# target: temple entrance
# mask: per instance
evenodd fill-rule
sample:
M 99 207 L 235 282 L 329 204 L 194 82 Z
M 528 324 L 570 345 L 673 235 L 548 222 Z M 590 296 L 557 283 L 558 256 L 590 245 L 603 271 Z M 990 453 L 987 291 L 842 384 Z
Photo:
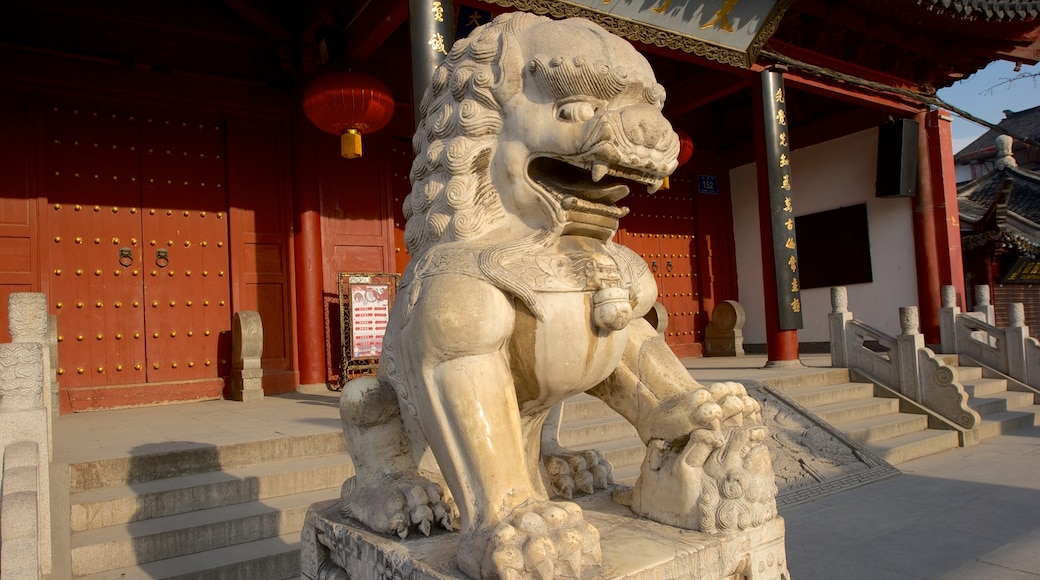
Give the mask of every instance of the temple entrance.
M 109 103 L 51 102 L 44 107 L 46 137 L 42 148 L 47 206 L 40 211 L 45 240 L 43 255 L 51 310 L 58 318 L 59 368 L 63 411 L 91 408 L 99 397 L 96 387 L 139 387 L 106 392 L 106 406 L 221 396 L 225 350 L 231 319 L 226 176 L 225 129 L 221 116 Z

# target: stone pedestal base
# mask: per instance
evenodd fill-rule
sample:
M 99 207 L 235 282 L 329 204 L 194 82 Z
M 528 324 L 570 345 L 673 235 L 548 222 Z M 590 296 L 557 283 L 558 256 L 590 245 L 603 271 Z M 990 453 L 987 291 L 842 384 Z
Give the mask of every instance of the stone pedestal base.
M 724 580 L 732 578 L 755 580 L 789 580 L 786 562 L 784 520 L 779 517 L 759 527 L 738 533 L 711 535 L 679 529 L 638 518 L 625 507 L 614 504 L 608 490 L 577 501 L 584 511 L 586 519 L 599 530 L 604 564 L 583 567 L 582 579 L 683 579 Z M 442 580 L 467 578 L 455 566 L 459 534 L 435 532 L 429 537 L 410 537 L 405 540 L 370 532 L 354 520 L 343 516 L 340 500 L 313 503 L 307 514 L 302 535 L 301 578 L 308 580 L 333 579 L 365 580 L 387 578 L 410 580 Z
M 248 369 L 236 369 L 232 370 L 232 379 L 231 398 L 236 401 L 245 402 L 254 402 L 262 400 L 264 396 L 262 385 L 263 370 L 260 368 L 250 368 Z

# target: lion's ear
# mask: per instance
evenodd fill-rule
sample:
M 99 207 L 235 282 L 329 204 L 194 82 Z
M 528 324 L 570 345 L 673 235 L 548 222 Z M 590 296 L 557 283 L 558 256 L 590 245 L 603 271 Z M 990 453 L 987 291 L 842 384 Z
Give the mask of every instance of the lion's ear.
M 499 60 L 494 68 L 496 77 L 493 92 L 500 103 L 508 100 L 522 91 L 523 71 L 526 69 L 523 52 L 513 35 L 508 33 L 502 33 L 499 38 Z

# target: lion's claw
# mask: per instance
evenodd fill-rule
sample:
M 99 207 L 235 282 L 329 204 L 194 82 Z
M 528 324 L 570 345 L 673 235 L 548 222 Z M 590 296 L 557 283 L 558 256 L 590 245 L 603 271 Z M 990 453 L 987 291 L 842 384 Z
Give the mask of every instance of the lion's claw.
M 544 579 L 578 577 L 583 565 L 598 565 L 602 559 L 599 544 L 599 535 L 595 528 L 584 521 L 580 508 L 572 503 L 535 502 L 518 507 L 505 521 L 500 523 L 488 534 L 480 566 L 480 578 Z M 479 544 L 463 540 L 462 547 Z
M 441 493 L 441 486 L 417 474 L 398 476 L 394 481 L 377 481 L 369 485 L 362 485 L 354 478 L 347 480 L 341 493 L 345 503 L 344 512 L 378 532 L 396 535 L 403 539 L 414 529 L 426 536 L 430 536 L 434 524 L 438 524 L 449 531 L 458 529 L 459 515 L 453 501 Z
M 563 499 L 571 499 L 576 493 L 585 494 L 592 494 L 598 489 L 604 489 L 613 484 L 613 468 L 600 451 L 593 449 L 578 451 L 571 451 L 560 449 L 554 454 L 545 456 L 544 461 L 549 478 L 549 487 L 554 496 Z

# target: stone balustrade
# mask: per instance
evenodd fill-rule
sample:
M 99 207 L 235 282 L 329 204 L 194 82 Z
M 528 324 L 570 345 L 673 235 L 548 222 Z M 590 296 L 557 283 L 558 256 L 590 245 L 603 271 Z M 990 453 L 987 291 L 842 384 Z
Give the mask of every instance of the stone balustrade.
M 45 295 L 40 293 L 11 293 L 9 297 L 9 327 L 13 342 L 0 345 L 0 473 L 0 580 L 40 577 L 51 573 L 51 539 L 49 481 L 51 440 L 50 429 L 51 351 L 48 341 L 49 323 Z
M 980 305 L 972 312 L 961 312 L 955 303 L 953 286 L 944 286 L 941 293 L 942 305 L 940 312 L 940 330 L 941 348 L 944 353 L 965 356 L 996 371 L 1032 387 L 1040 389 L 1040 342 L 1029 335 L 1029 329 L 1025 324 L 1024 308 L 1022 303 L 1008 304 L 1008 327 L 1002 329 L 995 326 L 993 306 L 989 304 L 988 286 L 976 286 L 976 303 Z
M 965 429 L 971 429 L 979 424 L 980 415 L 968 406 L 968 396 L 963 387 L 957 380 L 956 370 L 939 359 L 935 352 L 925 346 L 923 336 L 919 330 L 919 314 L 916 305 L 899 308 L 901 332 L 898 337 L 892 337 L 877 329 L 854 319 L 848 308 L 847 290 L 843 287 L 831 288 L 832 311 L 828 319 L 831 343 L 832 366 L 856 370 L 942 416 Z

